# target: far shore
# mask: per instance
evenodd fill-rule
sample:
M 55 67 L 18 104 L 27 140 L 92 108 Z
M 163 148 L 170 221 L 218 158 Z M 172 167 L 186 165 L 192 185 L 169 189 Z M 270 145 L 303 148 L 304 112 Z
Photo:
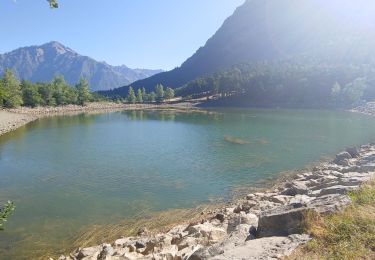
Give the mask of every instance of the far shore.
M 96 103 L 90 103 L 85 106 L 71 105 L 52 107 L 38 107 L 34 108 L 26 107 L 22 107 L 11 109 L 0 109 L 0 136 L 3 135 L 40 118 L 51 116 L 66 115 L 72 115 L 82 113 L 100 113 L 113 112 L 127 110 L 140 110 L 163 109 L 174 109 L 183 110 L 196 108 L 194 104 L 186 102 L 171 104 L 121 104 L 110 102 L 98 102 Z

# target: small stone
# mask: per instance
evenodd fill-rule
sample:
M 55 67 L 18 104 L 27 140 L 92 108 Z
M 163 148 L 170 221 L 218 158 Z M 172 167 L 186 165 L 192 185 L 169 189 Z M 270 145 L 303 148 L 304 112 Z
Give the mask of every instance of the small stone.
M 224 222 L 225 218 L 225 215 L 223 213 L 219 213 L 214 217 L 217 219 L 221 222 Z
M 146 247 L 145 243 L 142 241 L 136 241 L 135 246 L 137 249 L 144 248 Z
M 137 235 L 140 236 L 147 236 L 149 233 L 148 229 L 146 227 L 142 227 L 137 231 Z

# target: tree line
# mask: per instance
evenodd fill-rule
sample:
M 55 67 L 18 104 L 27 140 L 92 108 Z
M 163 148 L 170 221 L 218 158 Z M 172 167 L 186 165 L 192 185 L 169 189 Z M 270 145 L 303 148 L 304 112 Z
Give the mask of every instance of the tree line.
M 299 60 L 295 61 L 280 61 L 238 65 L 226 70 L 202 77 L 192 81 L 180 88 L 176 89 L 176 95 L 192 98 L 201 97 L 212 97 L 216 100 L 224 101 L 229 105 L 268 106 L 313 107 L 351 107 L 366 101 L 371 101 L 375 99 L 375 67 L 368 64 L 355 65 L 351 64 L 327 64 L 319 62 Z
M 140 88 L 136 90 L 135 90 L 130 86 L 128 90 L 128 94 L 124 100 L 120 97 L 115 97 L 114 100 L 116 101 L 128 103 L 132 104 L 139 103 L 155 103 L 153 102 L 161 103 L 171 99 L 174 98 L 175 94 L 174 89 L 167 87 L 166 90 L 162 84 L 159 84 L 155 86 L 154 91 L 149 92 L 148 94 L 145 88 Z
M 62 76 L 57 76 L 49 83 L 34 83 L 24 80 L 20 82 L 16 79 L 11 70 L 7 69 L 4 73 L 3 76 L 0 80 L 0 107 L 13 108 L 21 106 L 35 107 L 40 106 L 61 106 L 71 104 L 84 105 L 88 102 L 97 101 L 101 99 L 98 95 L 94 95 L 89 92 L 89 87 L 87 82 L 85 79 L 81 78 L 77 84 L 73 87 L 67 84 Z

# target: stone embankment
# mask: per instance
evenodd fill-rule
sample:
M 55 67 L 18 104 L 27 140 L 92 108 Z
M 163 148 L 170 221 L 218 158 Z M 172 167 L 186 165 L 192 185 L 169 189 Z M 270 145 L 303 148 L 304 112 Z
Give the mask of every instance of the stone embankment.
M 294 249 L 310 240 L 309 236 L 303 233 L 306 213 L 312 211 L 322 214 L 328 214 L 340 210 L 351 202 L 346 193 L 357 189 L 365 182 L 370 180 L 374 176 L 375 168 L 375 143 L 347 150 L 337 155 L 334 161 L 322 164 L 311 171 L 300 173 L 290 180 L 282 182 L 271 191 L 259 193 L 250 194 L 230 205 L 217 210 L 208 217 L 197 223 L 176 226 L 167 233 L 157 234 L 151 234 L 145 230 L 140 230 L 138 236 L 121 238 L 110 244 L 104 244 L 87 248 L 79 248 L 68 256 L 61 256 L 58 260 L 119 259 L 169 259 L 173 260 L 182 259 L 278 259 L 291 254 Z

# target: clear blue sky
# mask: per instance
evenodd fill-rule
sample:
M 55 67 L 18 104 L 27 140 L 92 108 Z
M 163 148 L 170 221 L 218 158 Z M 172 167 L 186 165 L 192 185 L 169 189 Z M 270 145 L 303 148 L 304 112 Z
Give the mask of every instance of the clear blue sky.
M 180 65 L 185 59 L 189 57 L 213 35 L 223 22 L 245 0 L 59 0 L 60 8 L 56 10 L 50 10 L 46 0 L 0 0 L 0 54 L 20 47 L 45 43 L 53 40 L 58 41 L 82 54 L 113 65 L 125 64 L 130 67 L 170 69 Z

